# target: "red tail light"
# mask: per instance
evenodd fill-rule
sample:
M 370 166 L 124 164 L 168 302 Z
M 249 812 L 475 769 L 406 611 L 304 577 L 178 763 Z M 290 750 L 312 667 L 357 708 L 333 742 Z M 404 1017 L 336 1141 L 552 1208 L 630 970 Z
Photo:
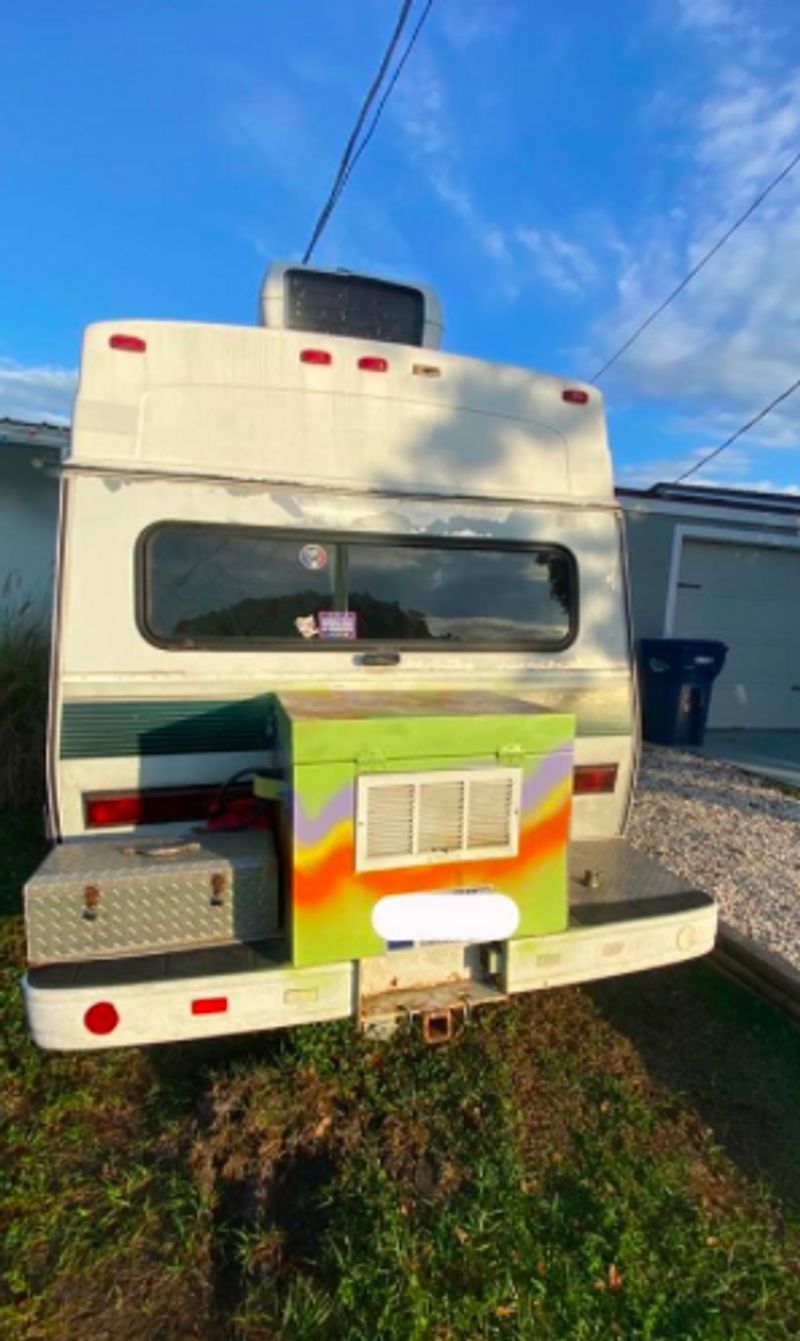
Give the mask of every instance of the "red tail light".
M 191 1001 L 191 1013 L 194 1015 L 208 1015 L 213 1014 L 226 1013 L 228 1009 L 228 997 L 220 997 L 198 998 Z
M 574 768 L 573 791 L 575 795 L 588 794 L 609 793 L 614 791 L 618 770 L 618 764 L 604 764 L 600 765 L 579 765 Z
M 365 356 L 358 359 L 358 368 L 362 370 L 377 372 L 387 372 L 389 367 L 388 360 L 382 357 L 376 356 Z
M 147 348 L 146 341 L 140 337 L 128 334 L 116 333 L 109 338 L 109 346 L 113 349 L 128 352 L 145 352 Z
M 119 1014 L 115 1006 L 109 1002 L 97 1002 L 87 1009 L 84 1016 L 84 1026 L 90 1033 L 100 1036 L 108 1035 L 115 1030 L 119 1022 Z
M 173 823 L 207 819 L 220 795 L 220 788 L 214 785 L 167 789 L 150 789 L 128 793 L 91 793 L 84 796 L 84 814 L 86 828 L 127 827 L 146 824 Z M 225 791 L 225 805 L 251 797 L 252 791 L 248 784 L 232 786 Z
M 332 363 L 332 355 L 328 351 L 310 348 L 300 351 L 300 361 L 307 364 L 324 365 L 328 365 Z
M 582 405 L 587 403 L 589 399 L 589 393 L 583 389 L 577 388 L 569 388 L 562 391 L 562 400 L 567 403 L 571 404 Z

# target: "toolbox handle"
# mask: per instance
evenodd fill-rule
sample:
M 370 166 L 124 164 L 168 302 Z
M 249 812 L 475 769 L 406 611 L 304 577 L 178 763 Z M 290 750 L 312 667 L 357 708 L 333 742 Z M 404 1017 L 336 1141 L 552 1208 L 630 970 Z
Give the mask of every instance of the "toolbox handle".
M 122 854 L 126 856 L 139 856 L 159 860 L 169 859 L 201 850 L 198 842 L 187 841 L 166 845 L 143 847 L 128 846 L 121 849 Z

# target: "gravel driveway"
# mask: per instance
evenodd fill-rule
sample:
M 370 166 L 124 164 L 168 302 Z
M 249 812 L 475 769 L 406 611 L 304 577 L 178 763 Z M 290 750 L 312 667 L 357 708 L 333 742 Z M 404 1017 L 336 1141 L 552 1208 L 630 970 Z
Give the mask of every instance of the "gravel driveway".
M 800 967 L 800 799 L 725 763 L 648 745 L 644 750 L 635 804 L 627 835 L 633 845 L 661 859 L 676 874 L 717 896 L 721 917 L 757 942 L 785 955 L 795 966 Z

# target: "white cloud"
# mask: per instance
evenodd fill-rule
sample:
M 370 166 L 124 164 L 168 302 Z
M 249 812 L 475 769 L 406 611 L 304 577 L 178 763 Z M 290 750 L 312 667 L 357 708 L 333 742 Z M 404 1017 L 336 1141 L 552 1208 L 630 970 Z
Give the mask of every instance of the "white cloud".
M 481 3 L 477 0 L 450 0 L 440 7 L 439 20 L 441 28 L 446 38 L 457 50 L 462 51 L 476 43 L 484 43 L 488 40 L 505 36 L 516 19 L 515 7 L 500 0 L 493 0 L 489 3 Z
M 676 193 L 679 210 L 646 216 L 629 234 L 622 249 L 607 254 L 615 292 L 607 311 L 590 331 L 591 343 L 576 353 L 589 376 L 639 325 L 800 148 L 800 75 L 782 61 L 780 34 L 768 34 L 755 23 L 752 7 L 711 0 L 691 4 L 678 0 L 683 22 L 694 27 L 693 41 L 708 40 L 706 96 L 671 113 L 660 134 L 682 170 Z M 715 257 L 602 379 L 613 405 L 646 398 L 670 405 L 673 431 L 720 442 L 800 375 L 800 164 L 776 188 Z M 800 393 L 783 404 L 746 437 L 751 447 L 796 448 L 800 443 Z M 735 23 L 740 34 L 749 22 L 760 41 L 734 44 L 722 54 L 717 38 Z
M 0 358 L 0 417 L 16 418 L 38 422 L 47 421 L 58 424 L 65 424 L 70 422 L 77 381 L 77 371 L 51 366 L 27 366 L 8 358 Z
M 800 496 L 800 469 L 795 480 L 779 482 L 758 472 L 764 467 L 759 455 L 737 447 L 731 449 L 699 469 L 686 480 L 686 484 L 762 492 L 782 493 L 793 496 Z M 657 483 L 669 483 L 675 481 L 699 462 L 712 447 L 708 446 L 684 453 L 647 459 L 637 463 L 617 464 L 615 471 L 616 484 L 623 486 L 646 489 Z
M 260 165 L 266 167 L 274 182 L 289 194 L 305 200 L 318 198 L 327 167 L 332 179 L 334 163 L 326 164 L 327 155 L 321 138 L 324 128 L 310 110 L 309 100 L 304 98 L 300 89 L 294 90 L 270 81 L 258 90 L 248 88 L 232 101 L 225 112 L 224 127 L 226 135 L 237 147 L 257 156 Z
M 731 4 L 729 0 L 678 0 L 678 7 L 679 20 L 685 27 L 705 30 L 730 27 L 739 21 L 739 7 Z
M 555 230 L 518 227 L 515 236 L 532 258 L 536 273 L 558 290 L 564 293 L 578 295 L 597 281 L 596 265 L 585 248 L 563 236 Z

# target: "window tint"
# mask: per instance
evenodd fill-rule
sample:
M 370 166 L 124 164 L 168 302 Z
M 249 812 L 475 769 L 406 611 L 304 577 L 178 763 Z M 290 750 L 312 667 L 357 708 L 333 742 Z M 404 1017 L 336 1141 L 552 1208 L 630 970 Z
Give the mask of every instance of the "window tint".
M 564 549 L 543 545 L 513 546 L 447 541 L 406 543 L 396 540 L 287 533 L 169 523 L 149 532 L 143 546 L 143 622 L 147 633 L 158 641 L 181 646 L 288 642 L 300 646 L 334 645 L 343 641 L 414 642 L 437 646 L 520 646 L 556 648 L 569 643 L 577 616 L 574 563 Z
M 567 555 L 547 548 L 515 549 L 358 545 L 350 548 L 348 571 L 349 607 L 357 613 L 360 636 L 367 639 L 405 638 L 467 643 L 563 643 L 570 627 L 570 576 Z

